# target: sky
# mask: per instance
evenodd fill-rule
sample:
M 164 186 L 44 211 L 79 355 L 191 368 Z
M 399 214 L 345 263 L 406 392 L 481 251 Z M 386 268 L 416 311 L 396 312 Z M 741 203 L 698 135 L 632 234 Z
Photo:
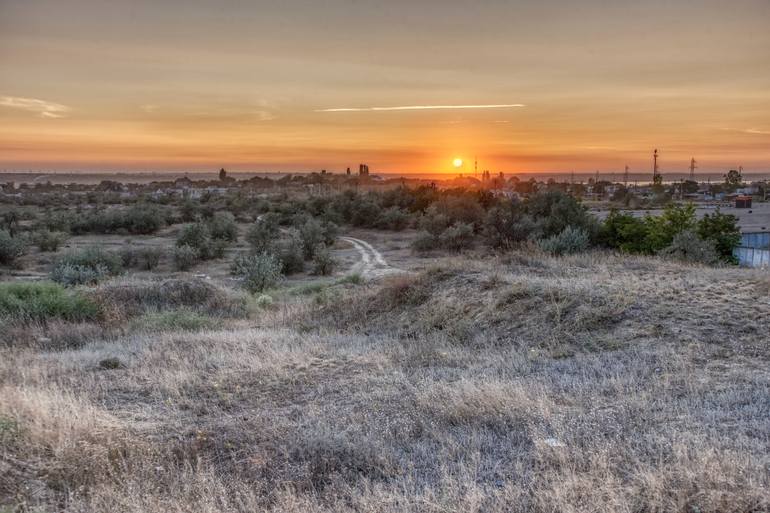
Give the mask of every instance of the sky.
M 770 0 L 507 0 L 130 0 L 0 0 L 0 169 L 51 171 L 210 171 L 223 167 L 235 171 L 339 171 L 366 162 L 374 173 L 472 172 L 472 159 L 493 172 L 615 172 L 628 165 L 633 173 L 651 169 L 652 150 L 658 148 L 662 171 L 684 171 L 694 156 L 702 172 L 720 172 L 742 165 L 747 172 L 770 172 Z M 452 167 L 456 156 L 465 160 L 462 169 Z

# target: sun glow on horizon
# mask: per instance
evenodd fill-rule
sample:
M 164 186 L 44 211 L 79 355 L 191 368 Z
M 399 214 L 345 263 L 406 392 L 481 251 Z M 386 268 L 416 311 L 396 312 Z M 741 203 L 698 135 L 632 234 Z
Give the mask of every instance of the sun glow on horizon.
M 456 168 L 461 168 L 463 164 L 463 160 L 461 158 L 457 157 L 453 159 L 453 166 Z

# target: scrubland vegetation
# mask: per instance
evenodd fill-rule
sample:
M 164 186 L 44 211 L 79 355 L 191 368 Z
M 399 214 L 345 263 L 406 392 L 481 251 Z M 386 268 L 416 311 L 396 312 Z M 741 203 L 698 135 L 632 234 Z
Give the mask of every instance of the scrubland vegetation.
M 425 188 L 290 198 L 279 193 L 250 202 L 237 197 L 88 209 L 84 218 L 68 206 L 44 212 L 14 210 L 0 232 L 0 324 L 0 511 L 137 512 L 367 511 L 372 512 L 602 511 L 751 512 L 770 510 L 770 353 L 768 349 L 770 282 L 766 271 L 741 269 L 730 263 L 736 232 L 735 219 L 717 212 L 697 221 L 689 205 L 670 205 L 659 217 L 637 218 L 615 211 L 602 223 L 570 196 L 552 191 L 513 201 L 485 193 Z M 369 250 L 363 240 L 349 247 L 346 235 L 379 237 Z M 376 274 L 356 259 L 374 259 L 389 272 Z M 38 281 L 21 278 L 25 268 L 33 270 Z

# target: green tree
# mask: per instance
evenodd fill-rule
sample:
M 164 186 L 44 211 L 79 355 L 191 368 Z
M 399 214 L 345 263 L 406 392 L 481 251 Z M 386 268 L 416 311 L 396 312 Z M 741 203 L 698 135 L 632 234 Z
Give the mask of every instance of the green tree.
M 728 171 L 728 173 L 724 175 L 725 181 L 725 186 L 728 190 L 733 191 L 742 185 L 742 173 L 738 170 L 732 170 Z
M 622 214 L 618 210 L 613 209 L 602 225 L 599 234 L 599 239 L 602 244 L 612 248 L 620 249 L 621 251 L 633 253 L 652 253 L 647 246 L 647 225 L 645 221 L 630 214 Z
M 243 255 L 236 258 L 233 263 L 231 269 L 231 273 L 235 276 L 242 278 L 244 287 L 251 293 L 261 292 L 270 287 L 274 286 L 282 277 L 281 271 L 282 263 L 276 256 L 270 253 L 263 252 L 258 254 Z
M 691 230 L 695 228 L 696 221 L 695 214 L 695 206 L 690 203 L 686 205 L 671 204 L 665 207 L 663 214 L 659 216 L 649 216 L 645 218 L 645 222 L 647 230 L 646 243 L 647 252 L 657 252 L 670 245 L 677 234 L 685 230 Z
M 733 253 L 734 248 L 738 246 L 741 240 L 740 230 L 737 224 L 738 220 L 736 216 L 722 213 L 718 208 L 713 214 L 707 214 L 697 222 L 697 232 L 699 236 L 705 240 L 713 241 L 715 248 L 721 259 L 727 262 L 737 263 Z
M 269 250 L 273 245 L 279 234 L 279 228 L 277 216 L 270 214 L 264 214 L 251 225 L 247 231 L 246 236 L 246 240 L 251 247 L 253 252 L 257 253 Z
M 683 193 L 690 194 L 698 192 L 699 186 L 698 182 L 690 180 L 685 180 L 681 185 Z
M 1 227 L 5 229 L 9 234 L 12 237 L 16 236 L 19 230 L 21 217 L 17 210 L 9 210 L 3 214 L 2 219 L 2 223 Z

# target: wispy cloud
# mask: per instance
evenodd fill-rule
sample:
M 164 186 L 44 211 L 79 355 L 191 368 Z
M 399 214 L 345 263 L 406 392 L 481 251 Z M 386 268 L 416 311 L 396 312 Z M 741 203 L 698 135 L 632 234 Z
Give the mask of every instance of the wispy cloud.
M 500 109 L 526 107 L 524 104 L 481 104 L 479 105 L 418 105 L 404 106 L 382 107 L 336 108 L 318 109 L 314 112 L 364 112 L 387 111 L 409 111 L 432 110 L 472 109 Z
M 70 107 L 60 104 L 39 99 L 9 96 L 0 96 L 0 106 L 19 109 L 37 113 L 44 118 L 60 118 L 65 116 L 71 109 Z
M 763 130 L 755 128 L 739 128 L 723 127 L 718 128 L 724 131 L 737 132 L 746 134 L 761 135 L 770 135 L 770 130 Z
M 744 133 L 751 134 L 766 135 L 770 135 L 770 131 L 766 130 L 763 130 L 752 128 L 748 129 L 743 130 Z
M 276 119 L 276 116 L 272 113 L 268 111 L 262 110 L 258 110 L 251 113 L 260 121 L 270 121 Z

